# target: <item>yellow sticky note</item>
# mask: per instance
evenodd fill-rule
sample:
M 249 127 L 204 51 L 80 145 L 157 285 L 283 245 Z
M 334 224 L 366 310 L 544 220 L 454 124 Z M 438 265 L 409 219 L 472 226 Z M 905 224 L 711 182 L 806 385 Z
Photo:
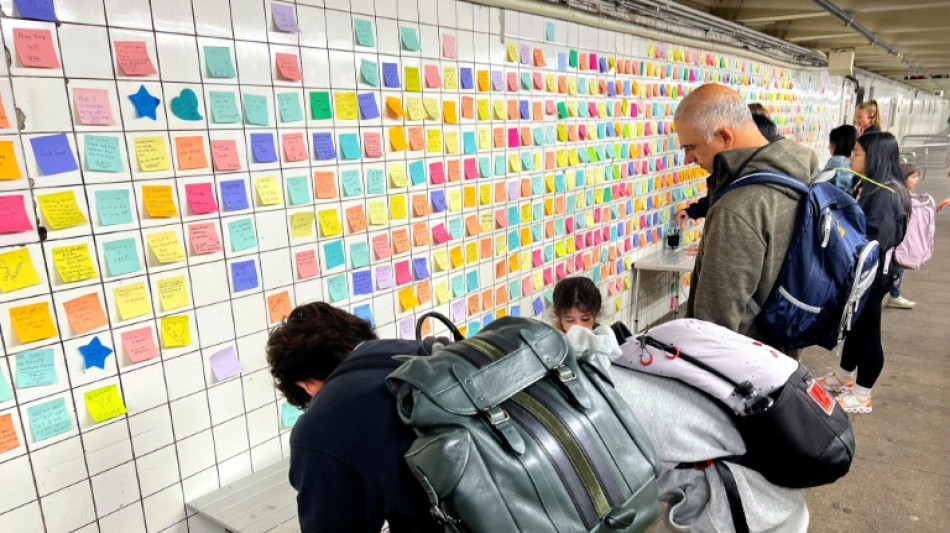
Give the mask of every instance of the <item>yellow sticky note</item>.
M 437 120 L 440 118 L 439 107 L 439 102 L 434 98 L 423 98 L 423 106 L 428 119 L 433 120 Z
M 146 236 L 149 247 L 158 261 L 163 264 L 171 263 L 185 260 L 185 254 L 182 246 L 175 231 L 156 232 Z
M 458 76 L 456 68 L 451 66 L 443 67 L 444 88 L 447 90 L 454 90 L 458 89 Z
M 274 176 L 267 176 L 265 177 L 257 177 L 255 180 L 255 188 L 260 204 L 265 206 L 281 204 L 283 201 L 282 193 L 278 177 Z
M 478 130 L 478 149 L 491 149 L 491 133 L 488 127 L 480 127 Z
M 433 254 L 433 261 L 436 267 L 436 270 L 440 272 L 448 270 L 449 264 L 447 253 L 445 249 L 437 249 Z
M 33 264 L 29 250 L 26 248 L 21 248 L 0 254 L 0 292 L 7 293 L 23 288 L 39 284 L 41 281 Z
M 162 344 L 163 348 L 185 347 L 191 344 L 190 339 L 189 315 L 174 315 L 161 318 L 161 326 L 160 324 Z
M 449 124 L 458 124 L 458 118 L 456 106 L 456 102 L 452 101 L 444 101 L 443 104 L 444 117 L 444 121 Z
M 464 258 L 462 250 L 460 246 L 456 246 L 450 250 L 449 254 L 451 263 L 454 268 L 458 268 L 460 266 L 464 264 Z
M 91 390 L 84 393 L 84 401 L 88 412 L 92 419 L 97 423 L 102 422 L 126 413 L 126 409 L 116 384 L 112 384 L 107 386 Z
M 409 91 L 417 92 L 421 91 L 421 82 L 419 68 L 406 66 L 405 69 L 405 82 L 406 90 Z
M 408 217 L 407 202 L 407 198 L 405 194 L 390 195 L 389 202 L 390 217 L 393 219 L 405 219 Z
M 408 311 L 419 305 L 419 302 L 412 288 L 413 287 L 406 287 L 398 291 L 398 297 L 404 311 Z
M 335 110 L 337 119 L 354 120 L 358 118 L 357 95 L 355 92 L 335 92 L 334 95 Z
M 326 209 L 318 212 L 318 219 L 321 232 L 324 237 L 334 236 L 342 234 L 343 230 L 338 211 L 337 209 Z
M 16 156 L 13 141 L 0 141 L 0 180 L 11 180 L 20 179 L 22 176 Z
M 147 137 L 135 137 L 134 143 L 137 161 L 142 172 L 151 172 L 167 170 L 171 170 L 171 164 L 165 143 L 165 137 L 161 136 L 151 136 Z
M 37 195 L 37 200 L 41 212 L 47 223 L 51 229 L 56 230 L 62 229 L 86 223 L 87 219 L 81 210 L 76 200 L 75 193 L 71 190 L 56 193 Z
M 141 188 L 143 199 L 143 204 L 149 217 L 156 218 L 167 218 L 176 217 L 178 214 L 173 198 L 173 191 L 171 185 L 145 185 Z
M 378 199 L 369 200 L 369 220 L 372 225 L 386 225 L 389 221 L 387 209 L 387 206 L 384 200 Z
M 297 212 L 291 215 L 291 236 L 295 238 L 302 237 L 307 237 L 313 234 L 312 229 L 313 227 L 314 215 L 312 211 L 305 211 L 301 212 Z
M 427 153 L 431 154 L 442 153 L 442 130 L 437 128 L 431 128 L 426 131 L 427 137 Z
M 151 313 L 151 307 L 144 282 L 138 282 L 116 287 L 113 291 L 116 306 L 118 310 L 121 320 L 127 320 Z
M 71 283 L 93 278 L 97 276 L 97 272 L 95 266 L 89 253 L 88 245 L 85 243 L 73 245 L 53 248 L 51 253 L 55 267 L 61 278 L 64 283 Z
M 447 198 L 448 202 L 449 210 L 455 212 L 460 211 L 462 206 L 461 197 L 461 192 L 457 189 L 452 189 L 447 192 Z
M 508 61 L 517 63 L 519 60 L 519 55 L 516 42 L 507 42 L 506 45 L 507 54 L 506 55 Z
M 556 80 L 554 74 L 545 74 L 545 87 L 547 92 L 556 92 Z
M 507 111 L 505 107 L 505 101 L 501 99 L 494 99 L 493 102 L 493 106 L 495 119 L 503 120 L 507 120 Z
M 49 308 L 49 302 L 39 302 L 10 308 L 9 311 L 12 327 L 20 343 L 24 344 L 56 336 L 57 332 Z
M 450 298 L 450 291 L 449 286 L 447 281 L 441 281 L 435 285 L 435 292 L 436 300 L 439 305 L 446 303 Z
M 446 153 L 451 154 L 458 154 L 460 150 L 457 131 L 445 131 L 445 139 Z
M 477 112 L 478 120 L 490 120 L 490 114 L 489 99 L 478 99 L 476 104 L 477 108 Z
M 169 278 L 157 280 L 157 287 L 161 310 L 167 311 L 187 306 L 190 304 L 186 277 L 182 275 Z
M 408 118 L 411 120 L 423 120 L 426 116 L 426 111 L 423 103 L 421 99 L 413 97 L 407 97 L 406 104 L 408 112 Z
M 393 187 L 405 187 L 409 185 L 409 180 L 404 165 L 400 163 L 393 163 L 388 166 L 388 173 Z
M 465 257 L 466 255 L 466 264 L 472 264 L 477 262 L 479 250 L 478 249 L 478 243 L 473 241 L 466 243 Z
M 521 161 L 518 154 L 514 153 L 515 154 L 509 154 L 509 170 L 513 172 L 521 172 L 522 167 L 521 165 Z

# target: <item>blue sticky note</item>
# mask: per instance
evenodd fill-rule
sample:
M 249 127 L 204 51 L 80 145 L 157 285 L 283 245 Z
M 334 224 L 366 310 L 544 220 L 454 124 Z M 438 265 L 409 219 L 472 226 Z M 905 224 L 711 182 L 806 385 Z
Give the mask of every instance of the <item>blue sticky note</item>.
M 558 71 L 563 72 L 567 71 L 567 58 L 566 53 L 562 52 L 558 52 L 557 55 Z
M 141 270 L 141 265 L 137 246 L 135 238 L 126 238 L 113 241 L 107 241 L 102 244 L 106 263 L 110 276 L 118 276 L 135 272 Z
M 156 110 L 160 103 L 159 99 L 150 94 L 143 84 L 136 93 L 128 96 L 136 110 L 137 117 L 142 118 L 146 118 L 157 119 Z
M 605 57 L 600 57 L 599 60 L 599 68 L 600 72 L 607 72 L 608 70 L 607 58 Z
M 30 139 L 36 161 L 44 175 L 50 175 L 78 170 L 78 165 L 65 133 L 34 137 Z
M 38 442 L 71 431 L 73 427 L 71 418 L 63 396 L 49 401 L 27 407 L 27 416 L 34 441 Z
M 335 303 L 345 299 L 349 298 L 349 290 L 346 281 L 346 274 L 340 274 L 330 278 L 327 281 L 328 292 L 330 296 L 331 303 Z
M 468 292 L 478 291 L 479 285 L 478 271 L 474 270 L 466 273 L 466 279 L 467 288 Z
M 418 161 L 414 161 L 409 164 L 409 174 L 412 185 L 418 185 L 424 183 L 426 178 L 425 169 L 425 165 L 423 161 L 419 160 Z
M 464 67 L 460 69 L 460 81 L 462 89 L 474 89 L 473 69 L 468 67 Z
M 434 212 L 441 212 L 447 210 L 447 204 L 445 195 L 444 191 L 440 190 L 433 190 L 430 194 L 430 198 L 433 208 Z
M 96 206 L 100 224 L 104 226 L 108 226 L 131 223 L 133 221 L 131 205 L 129 199 L 130 195 L 128 189 L 112 189 L 108 190 L 95 190 Z
M 513 300 L 521 296 L 521 284 L 517 281 L 511 281 L 508 285 L 509 299 Z
M 98 336 L 95 336 L 89 343 L 78 348 L 84 360 L 85 368 L 90 369 L 94 367 L 104 369 L 105 361 L 108 356 L 113 353 L 112 349 L 102 344 Z
M 533 158 L 531 152 L 522 152 L 521 157 L 522 163 L 524 170 L 533 170 Z
M 375 328 L 375 321 L 372 313 L 370 304 L 365 304 L 354 307 L 353 312 L 354 315 L 370 323 Z
M 473 320 L 468 323 L 466 331 L 467 335 L 471 336 L 476 334 L 480 331 L 481 327 L 481 323 L 477 320 Z
M 400 32 L 401 42 L 404 50 L 411 51 L 420 51 L 420 45 L 416 29 L 411 27 L 400 27 Z
M 490 160 L 486 157 L 481 157 L 478 161 L 479 173 L 480 177 L 485 178 L 490 177 Z
M 15 4 L 19 12 L 21 18 L 53 22 L 59 21 L 56 16 L 52 0 L 15 0 Z
M 340 148 L 344 159 L 348 160 L 359 159 L 361 158 L 361 152 L 358 134 L 352 133 L 354 134 L 339 134 L 339 140 Z
M 456 217 L 448 220 L 448 229 L 449 233 L 453 239 L 459 239 L 464 236 L 464 232 L 462 219 L 460 217 Z
M 504 155 L 496 155 L 494 168 L 496 176 L 504 176 L 506 172 L 507 167 Z
M 363 119 L 372 119 L 380 117 L 380 113 L 373 93 L 363 93 L 358 95 L 358 105 Z
M 281 405 L 281 423 L 283 428 L 290 428 L 294 426 L 296 422 L 303 413 L 303 410 L 286 402 Z
M 233 288 L 234 292 L 238 292 L 253 289 L 259 286 L 258 275 L 254 259 L 232 262 L 231 264 L 231 271 Z
M 298 205 L 310 203 L 310 194 L 307 176 L 286 177 L 286 186 L 291 205 Z
M 237 77 L 233 64 L 230 48 L 223 46 L 204 46 L 204 52 L 205 64 L 210 77 L 228 79 Z
M 337 155 L 333 141 L 333 137 L 331 133 L 313 133 L 313 144 L 314 152 L 318 160 L 327 160 L 336 159 Z
M 519 100 L 519 107 L 520 115 L 521 119 L 530 119 L 530 104 L 528 100 Z
M 212 122 L 220 124 L 237 123 L 241 122 L 241 115 L 236 102 L 236 93 L 229 91 L 209 91 L 209 97 Z
M 400 88 L 400 83 L 398 65 L 395 63 L 386 63 L 384 62 L 382 66 L 383 76 L 383 82 L 386 88 Z
M 57 380 L 54 357 L 56 352 L 51 348 L 41 348 L 22 352 L 16 354 L 16 387 L 20 389 L 55 384 Z
M 477 148 L 476 141 L 475 132 L 467 131 L 463 133 L 463 151 L 465 154 L 469 154 L 477 152 Z
M 358 295 L 372 294 L 373 290 L 373 284 L 371 271 L 369 269 L 352 272 L 353 294 Z
M 377 64 L 362 57 L 360 65 L 360 70 L 361 76 L 364 82 L 373 87 L 379 87 L 379 73 Z
M 345 170 L 340 173 L 341 182 L 344 196 L 346 197 L 363 195 L 363 189 L 359 170 Z
M 219 182 L 220 186 L 222 202 L 226 211 L 231 211 L 247 209 L 249 207 L 245 184 L 244 180 L 238 179 Z
M 323 249 L 326 267 L 328 270 L 343 266 L 345 262 L 343 244 L 342 240 L 334 240 L 323 245 Z
M 228 222 L 227 226 L 233 251 L 238 252 L 257 246 L 258 242 L 252 220 L 248 218 L 241 219 Z
M 419 280 L 427 279 L 429 275 L 426 258 L 414 258 L 412 261 L 413 269 L 416 279 Z
M 8 401 L 13 399 L 13 395 L 11 387 L 3 371 L 2 366 L 0 366 L 0 403 Z
M 257 163 L 271 163 L 277 161 L 277 155 L 274 141 L 274 137 L 272 133 L 251 133 L 251 147 L 254 158 Z
M 119 140 L 116 136 L 84 135 L 84 156 L 86 169 L 90 171 L 113 172 L 122 172 L 124 169 L 122 161 Z
M 512 305 L 510 309 L 510 315 L 513 316 L 521 316 L 521 310 L 520 305 Z
M 385 177 L 382 169 L 374 168 L 366 169 L 367 189 L 367 193 L 372 195 L 385 193 Z
M 355 242 L 350 245 L 350 259 L 352 268 L 361 268 L 369 265 L 370 261 L 369 248 L 367 242 Z
M 539 315 L 543 311 L 544 307 L 543 302 L 540 297 L 534 299 L 532 303 L 533 310 L 535 316 Z
M 173 115 L 182 120 L 191 121 L 199 121 L 204 119 L 199 111 L 197 96 L 193 90 L 189 88 L 185 88 L 180 91 L 179 96 L 172 98 L 170 108 Z
M 277 103 L 280 117 L 283 122 L 294 122 L 303 121 L 303 111 L 301 106 L 300 99 L 297 93 L 281 93 L 277 95 Z
M 250 94 L 244 94 L 243 97 L 245 120 L 249 125 L 269 126 L 269 121 L 267 109 L 267 97 L 265 96 Z
M 532 85 L 531 74 L 530 72 L 522 72 L 520 76 L 521 88 L 524 90 L 530 90 Z
M 545 40 L 548 42 L 555 42 L 556 25 L 554 21 L 548 20 L 545 27 Z

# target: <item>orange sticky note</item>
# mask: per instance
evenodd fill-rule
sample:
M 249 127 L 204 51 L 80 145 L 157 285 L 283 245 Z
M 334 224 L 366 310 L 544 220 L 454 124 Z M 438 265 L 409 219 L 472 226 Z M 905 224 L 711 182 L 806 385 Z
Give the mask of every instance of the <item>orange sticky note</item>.
M 316 198 L 321 199 L 332 199 L 337 197 L 338 195 L 335 176 L 332 171 L 314 171 L 314 189 Z
M 14 41 L 17 57 L 25 67 L 55 69 L 60 67 L 53 44 L 53 38 L 49 29 L 42 29 L 14 28 Z
M 279 293 L 268 296 L 267 301 L 270 323 L 276 323 L 280 322 L 290 314 L 292 310 L 292 306 L 288 291 L 285 290 Z
M 400 229 L 392 232 L 392 241 L 393 249 L 398 253 L 402 253 L 409 250 L 411 246 L 409 239 L 407 229 Z
M 401 98 L 390 96 L 386 96 L 386 107 L 394 117 L 402 117 L 407 118 L 407 114 L 403 107 Z
M 432 290 L 430 280 L 426 279 L 419 283 L 416 287 L 416 291 L 417 297 L 420 303 L 426 303 L 432 300 Z
M 20 446 L 16 430 L 12 421 L 12 415 L 8 413 L 6 414 L 0 415 L 0 454 L 14 449 Z M 1 380 L 6 378 L 0 377 Z
M 458 124 L 458 117 L 456 109 L 456 102 L 447 100 L 443 102 L 443 106 L 444 122 L 451 124 Z
M 207 168 L 208 164 L 207 157 L 204 148 L 204 137 L 200 136 L 188 136 L 184 137 L 176 137 L 175 142 L 176 152 L 179 170 L 187 170 Z
M 423 246 L 428 244 L 431 242 L 428 225 L 424 222 L 414 223 L 412 227 L 413 239 L 415 246 Z
M 9 121 L 6 112 L 2 97 L 0 97 L 0 128 L 9 128 Z
M 471 215 L 466 219 L 465 224 L 466 228 L 470 237 L 480 233 L 482 228 L 477 216 L 475 215 Z
M 447 163 L 447 173 L 449 182 L 455 182 L 460 180 L 461 172 L 460 165 L 460 161 L 457 159 L 450 159 Z
M 485 92 L 490 90 L 489 75 L 489 70 L 478 70 L 477 73 L 477 81 L 478 91 Z
M 309 155 L 303 133 L 289 133 L 281 135 L 281 140 L 285 158 L 289 162 L 295 162 L 304 161 L 309 159 Z
M 56 336 L 57 332 L 50 313 L 48 302 L 39 302 L 10 308 L 9 313 L 13 329 L 20 343 L 24 344 Z
M 129 76 L 144 76 L 157 73 L 147 51 L 146 43 L 143 41 L 115 41 L 114 43 L 116 58 L 118 64 L 124 75 Z
M 358 232 L 368 228 L 368 223 L 362 203 L 348 208 L 345 211 L 346 216 L 351 232 Z
M 389 135 L 391 146 L 393 151 L 400 151 L 405 150 L 408 146 L 405 136 L 404 128 L 397 126 L 389 129 Z
M 303 80 L 303 75 L 299 65 L 297 54 L 285 53 L 275 53 L 275 59 L 278 72 L 284 80 L 293 81 L 298 81 Z
M 475 101 L 474 97 L 467 96 L 462 98 L 462 109 L 461 114 L 463 118 L 471 119 L 475 119 Z
M 0 142 L 0 180 L 9 180 L 20 179 L 22 176 L 17 160 L 13 141 L 4 140 Z
M 75 334 L 80 335 L 106 325 L 108 322 L 97 291 L 65 302 L 63 304 L 69 324 Z
M 232 140 L 217 140 L 211 142 L 212 158 L 215 170 L 220 171 L 233 171 L 240 170 L 241 168 L 236 141 Z
M 411 151 L 417 151 L 425 149 L 425 141 L 423 129 L 422 127 L 409 127 L 409 146 Z
M 142 187 L 143 204 L 149 217 L 156 218 L 170 218 L 178 215 L 172 196 L 172 185 L 146 185 Z

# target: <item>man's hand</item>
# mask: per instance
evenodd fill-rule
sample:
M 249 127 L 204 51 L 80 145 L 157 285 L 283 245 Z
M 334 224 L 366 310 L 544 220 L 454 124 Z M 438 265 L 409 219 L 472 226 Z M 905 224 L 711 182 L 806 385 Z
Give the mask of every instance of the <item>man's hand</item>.
M 678 223 L 681 228 L 684 229 L 689 219 L 689 216 L 686 210 L 678 210 L 675 216 Z

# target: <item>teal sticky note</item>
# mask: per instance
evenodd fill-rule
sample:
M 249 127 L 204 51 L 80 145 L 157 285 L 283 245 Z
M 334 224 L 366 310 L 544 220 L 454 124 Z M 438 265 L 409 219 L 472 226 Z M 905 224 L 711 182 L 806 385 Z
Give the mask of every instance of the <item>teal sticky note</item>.
M 365 242 L 355 242 L 350 247 L 350 259 L 353 268 L 360 268 L 368 266 L 370 262 L 370 257 L 368 244 Z
M 448 220 L 448 230 L 453 239 L 461 239 L 464 235 L 464 228 L 462 220 L 459 216 Z
M 475 136 L 475 132 L 463 132 L 463 151 L 465 154 L 469 154 L 477 152 L 477 148 Z
M 357 45 L 365 47 L 375 47 L 375 39 L 372 24 L 368 19 L 354 19 L 354 29 Z
M 13 399 L 12 391 L 2 367 L 0 367 L 0 403 L 8 401 Z
M 339 274 L 327 280 L 328 291 L 331 299 L 331 303 L 335 303 L 345 299 L 349 298 L 349 291 L 346 279 L 348 275 L 344 274 Z
M 522 152 L 521 157 L 523 169 L 528 171 L 533 170 L 533 158 L 531 152 Z
M 554 42 L 555 40 L 556 29 L 556 25 L 555 21 L 548 20 L 550 21 L 546 21 L 545 32 L 545 40 L 548 42 Z
M 478 271 L 475 270 L 467 272 L 466 277 L 466 281 L 468 292 L 473 292 L 479 290 L 479 284 Z
M 118 137 L 111 136 L 89 135 L 84 135 L 84 155 L 86 169 L 91 171 L 112 172 L 122 172 L 124 169 L 122 161 L 119 141 Z
M 330 270 L 344 265 L 345 261 L 343 245 L 342 240 L 334 240 L 323 245 L 323 249 L 326 268 Z
M 414 161 L 409 164 L 409 174 L 412 185 L 418 185 L 424 183 L 426 178 L 425 169 L 425 162 L 421 161 Z
M 409 27 L 400 27 L 401 42 L 404 50 L 411 51 L 420 51 L 420 44 L 417 33 L 415 28 Z
M 486 157 L 481 157 L 478 161 L 479 170 L 479 174 L 481 178 L 486 178 L 490 176 L 490 160 Z
M 453 297 L 457 297 L 462 296 L 465 292 L 464 284 L 465 282 L 464 278 L 460 275 L 454 276 L 451 280 L 451 285 Z
M 245 120 L 249 125 L 269 126 L 269 120 L 267 110 L 267 97 L 258 95 L 248 94 L 243 94 Z
M 227 226 L 233 251 L 237 252 L 257 246 L 258 242 L 256 236 L 253 223 L 250 219 L 246 218 L 229 222 Z
M 363 193 L 362 183 L 359 170 L 345 170 L 340 173 L 340 175 L 344 197 L 357 196 L 362 195 Z
M 360 73 L 364 82 L 371 86 L 375 87 L 379 87 L 379 72 L 377 63 L 368 60 L 364 58 L 365 59 L 361 59 L 360 68 Z
M 212 122 L 220 124 L 236 123 L 240 123 L 241 119 L 241 115 L 237 105 L 236 96 L 234 92 L 210 91 L 209 96 Z
M 330 95 L 328 91 L 312 91 L 308 94 L 310 95 L 311 115 L 314 120 L 332 119 L 332 110 L 330 100 Z
M 506 173 L 507 165 L 505 159 L 503 155 L 496 155 L 495 160 L 494 170 L 496 176 L 504 176 Z
M 282 93 L 277 95 L 277 103 L 280 117 L 283 122 L 294 122 L 303 121 L 303 113 L 299 98 L 297 93 Z
M 359 138 L 358 134 L 339 134 L 339 145 L 344 159 L 348 160 L 361 159 L 361 149 L 359 143 Z
M 284 428 L 289 428 L 293 427 L 299 417 L 303 414 L 302 410 L 286 402 L 281 405 L 281 423 Z
M 367 169 L 366 173 L 367 179 L 367 190 L 368 194 L 385 194 L 385 181 L 383 169 L 373 169 Z
M 18 353 L 16 357 L 16 387 L 20 389 L 55 384 L 57 380 L 54 357 L 55 353 L 53 348 L 41 348 Z
M 286 186 L 291 205 L 298 205 L 310 203 L 310 193 L 307 176 L 286 177 Z
M 521 88 L 524 90 L 530 90 L 532 86 L 531 72 L 523 72 L 520 74 L 520 78 Z
M 129 199 L 129 190 L 125 189 L 116 189 L 112 190 L 95 190 L 96 206 L 100 224 L 104 226 L 127 224 L 133 221 L 131 205 Z
M 103 243 L 103 251 L 108 271 L 111 276 L 117 276 L 137 272 L 141 270 L 141 264 L 135 238 L 127 238 Z
M 205 46 L 204 49 L 205 62 L 208 74 L 212 78 L 236 78 L 236 72 L 232 60 L 229 47 Z
M 51 438 L 69 431 L 74 427 L 63 396 L 53 400 L 27 407 L 27 416 L 32 432 L 33 440 L 37 442 Z

